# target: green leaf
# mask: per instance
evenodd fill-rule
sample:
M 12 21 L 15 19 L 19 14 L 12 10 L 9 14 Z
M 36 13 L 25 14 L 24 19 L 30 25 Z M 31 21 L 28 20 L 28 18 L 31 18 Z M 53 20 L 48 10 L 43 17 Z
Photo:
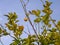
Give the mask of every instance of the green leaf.
M 2 29 L 0 27 L 0 35 L 2 33 Z
M 41 20 L 41 18 L 36 18 L 34 21 L 34 22 L 39 23 Z
M 16 20 L 15 23 L 19 22 L 19 20 Z
M 17 45 L 21 42 L 20 41 L 18 38 L 17 40 L 13 40 L 13 42 L 9 45 Z
M 59 20 L 57 24 L 60 26 L 60 22 Z
M 47 32 L 46 27 L 42 33 L 42 35 L 46 36 Z
M 52 2 L 45 1 L 47 6 L 49 6 L 53 3 Z
M 41 13 L 40 10 L 36 9 L 38 10 L 32 10 L 32 14 L 39 17 L 40 13 Z
M 48 24 L 48 27 L 51 28 L 51 24 Z
M 3 34 L 5 36 L 9 34 L 8 32 L 4 31 Z
M 47 25 L 49 24 L 49 15 L 46 15 L 42 16 L 42 20 L 46 26 Z
M 57 25 L 58 30 L 60 30 L 60 20 L 59 22 L 58 20 Z
M 52 28 L 52 32 L 56 32 L 56 28 Z
M 9 14 L 4 16 L 8 17 L 8 20 L 12 19 L 15 20 L 17 19 L 17 15 L 14 11 L 14 13 L 7 13 Z

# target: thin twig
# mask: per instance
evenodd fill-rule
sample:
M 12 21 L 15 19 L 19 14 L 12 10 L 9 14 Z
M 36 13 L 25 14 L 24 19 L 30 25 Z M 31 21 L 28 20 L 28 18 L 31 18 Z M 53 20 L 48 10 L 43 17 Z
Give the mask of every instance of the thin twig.
M 51 20 L 54 25 L 55 27 L 56 25 L 54 21 L 53 23 L 53 19 L 50 17 Z
M 28 25 L 27 26 L 27 30 L 28 28 L 29 35 L 31 35 Z
M 34 21 L 34 26 L 37 33 L 37 25 Z
M 57 25 L 55 23 L 51 17 L 50 18 L 55 27 L 57 27 L 58 31 L 59 30 L 59 35 L 60 33 L 60 31 Z
M 1 36 L 0 39 L 0 43 L 3 45 L 4 45 L 2 41 L 1 40 Z
M 41 0 L 40 0 L 42 3 L 44 6 L 44 2 Z
M 29 35 L 26 31 L 22 31 L 26 34 Z
M 33 29 L 37 37 L 38 37 L 38 36 L 34 27 L 27 13 L 26 5 L 25 7 L 24 4 L 21 0 L 20 1 L 24 10 L 25 14 L 27 17 L 29 21 L 29 22 Z
M 0 24 L 0 25 L 2 28 L 3 29 L 5 28 Z
M 27 0 L 26 5 L 29 3 L 29 0 Z
M 40 26 L 38 22 L 38 34 L 40 34 Z
M 9 34 L 10 38 L 11 36 L 12 38 L 17 40 L 17 39 Z

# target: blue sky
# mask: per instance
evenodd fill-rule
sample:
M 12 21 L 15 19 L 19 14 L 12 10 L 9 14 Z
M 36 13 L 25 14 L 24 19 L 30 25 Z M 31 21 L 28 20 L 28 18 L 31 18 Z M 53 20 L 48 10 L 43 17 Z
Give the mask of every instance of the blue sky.
M 3 14 L 8 14 L 8 12 L 16 12 L 18 16 L 18 19 L 21 21 L 17 24 L 21 25 L 25 25 L 25 27 L 27 23 L 25 23 L 23 19 L 25 16 L 22 6 L 20 2 L 20 0 L 0 0 L 0 24 L 4 25 L 7 21 L 7 18 L 3 16 L 5 15 Z M 57 21 L 60 20 L 60 7 L 59 3 L 60 5 L 60 0 L 48 0 L 52 2 L 53 2 L 51 6 L 51 8 L 53 11 L 52 15 L 51 15 L 53 19 L 56 19 Z M 42 2 L 41 4 L 40 0 L 30 0 L 27 6 L 27 10 L 37 9 L 41 9 L 39 10 L 43 9 Z M 7 36 L 10 38 L 4 37 L 2 37 L 2 40 L 5 45 L 9 45 L 9 44 L 11 41 L 11 37 Z M 22 38 L 24 35 L 25 37 L 27 36 L 23 34 Z M 29 29 L 31 29 L 31 27 L 29 27 Z M 27 29 L 27 28 L 25 29 L 26 31 Z M 32 16 L 31 19 L 33 18 Z M 29 22 L 28 25 L 29 26 Z M 22 22 L 23 22 L 23 23 L 22 24 Z M 32 31 L 31 30 L 31 32 L 32 32 Z M 1 45 L 1 44 L 0 43 L 0 45 Z

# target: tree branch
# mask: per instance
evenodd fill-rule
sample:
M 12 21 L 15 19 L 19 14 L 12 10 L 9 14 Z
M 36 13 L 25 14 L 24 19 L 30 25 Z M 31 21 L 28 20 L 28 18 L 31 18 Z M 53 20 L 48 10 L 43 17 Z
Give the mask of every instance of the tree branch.
M 29 22 L 33 29 L 35 34 L 36 34 L 36 37 L 38 37 L 38 36 L 34 27 L 27 13 L 26 5 L 20 0 L 21 3 L 26 16 L 28 18 Z

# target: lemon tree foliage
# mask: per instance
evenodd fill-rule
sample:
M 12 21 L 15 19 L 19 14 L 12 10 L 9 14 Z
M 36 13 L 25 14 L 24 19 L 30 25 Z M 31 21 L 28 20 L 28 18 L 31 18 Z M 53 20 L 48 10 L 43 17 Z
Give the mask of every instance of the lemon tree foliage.
M 32 34 L 32 35 L 31 34 L 28 34 L 28 37 L 25 38 L 21 38 L 21 35 L 24 34 L 22 33 L 24 31 L 24 26 L 22 25 L 18 25 L 17 22 L 19 22 L 19 20 L 17 20 L 18 16 L 17 15 L 16 12 L 13 13 L 11 12 L 11 13 L 8 13 L 8 15 L 5 15 L 7 18 L 8 22 L 5 24 L 8 29 L 8 30 L 13 32 L 13 36 L 10 35 L 10 33 L 0 25 L 1 27 L 0 27 L 0 37 L 7 36 L 8 35 L 15 39 L 12 40 L 12 43 L 10 45 L 52 45 L 53 44 L 53 45 L 60 45 L 60 21 L 57 22 L 56 24 L 55 20 L 51 18 L 52 11 L 50 7 L 51 6 L 52 2 L 49 2 L 49 1 L 45 1 L 45 4 L 43 4 L 43 6 L 44 7 L 43 10 L 39 10 L 38 8 L 37 10 L 32 10 L 28 12 L 29 13 L 29 15 L 36 16 L 35 19 L 33 20 L 34 21 L 34 23 L 40 24 L 39 23 L 41 23 L 41 28 L 38 25 L 39 29 L 37 29 L 41 31 L 42 30 L 42 32 L 38 34 L 38 32 L 36 30 L 34 30 L 34 28 L 31 22 L 30 17 L 28 16 L 24 18 L 24 21 L 27 22 L 27 21 L 30 21 L 30 23 L 33 28 L 34 31 L 36 31 L 35 33 L 36 33 L 36 35 L 35 34 Z M 41 14 L 42 11 L 44 14 L 43 16 Z M 52 24 L 50 22 L 52 22 Z M 54 27 L 52 27 L 54 25 Z M 24 8 L 24 9 L 26 9 Z M 53 25 L 52 25 L 53 24 Z

